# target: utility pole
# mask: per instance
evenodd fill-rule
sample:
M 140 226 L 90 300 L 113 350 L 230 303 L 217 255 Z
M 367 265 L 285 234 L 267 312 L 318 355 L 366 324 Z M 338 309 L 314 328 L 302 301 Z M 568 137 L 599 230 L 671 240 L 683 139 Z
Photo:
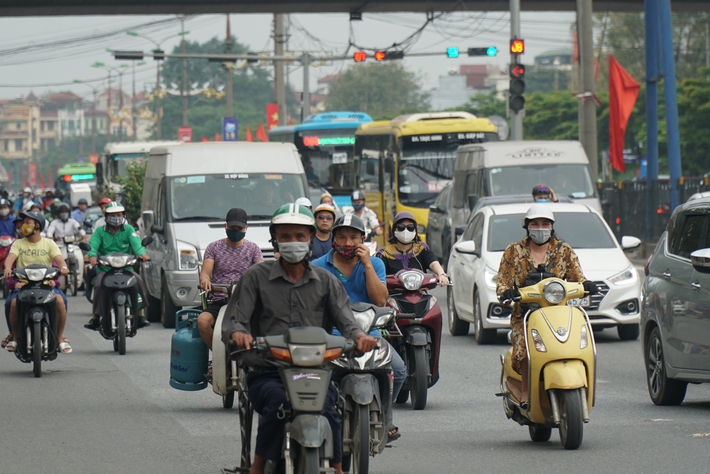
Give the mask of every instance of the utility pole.
M 183 57 L 182 62 L 182 85 L 181 89 L 182 105 L 182 126 L 188 126 L 188 111 L 187 88 L 187 58 Z M 181 19 L 181 31 L 182 37 L 181 50 L 183 55 L 186 54 L 185 32 L 184 27 L 184 22 L 185 18 L 184 15 Z
M 119 71 L 119 114 L 118 112 L 119 118 L 119 141 L 123 141 L 123 100 L 122 79 L 123 73 Z
M 511 39 L 519 39 L 521 35 L 520 30 L 520 0 L 510 0 L 510 22 L 511 28 L 510 33 Z M 523 140 L 523 123 L 524 109 L 518 111 L 514 111 L 509 107 L 511 126 L 511 140 Z M 512 54 L 512 51 L 510 65 L 518 64 L 518 55 Z
M 93 101 L 92 132 L 92 143 L 91 145 L 92 149 L 92 153 L 96 153 L 96 111 L 97 99 L 97 88 L 93 86 Z
M 308 52 L 304 52 L 302 56 L 303 78 L 302 114 L 301 121 L 305 120 L 310 114 L 310 97 L 309 82 L 309 78 L 310 56 Z
M 659 41 L 660 27 L 658 19 L 658 9 L 657 0 L 645 0 L 644 4 L 645 36 L 646 80 L 646 125 L 647 129 L 646 150 L 646 225 L 644 235 L 644 240 L 650 240 L 653 223 L 653 214 L 654 210 L 652 188 L 658 176 L 658 82 L 660 78 L 658 58 L 660 53 Z
M 132 61 L 132 98 L 131 102 L 132 108 L 131 112 L 132 124 L 132 131 L 133 141 L 137 141 L 137 122 L 136 99 L 135 101 L 136 95 L 135 70 L 135 65 L 136 67 L 135 61 Z
M 233 72 L 232 67 L 234 63 L 225 63 L 226 77 L 226 117 L 234 117 L 233 106 Z M 227 22 L 226 45 L 225 49 L 227 54 L 232 53 L 232 41 L 230 27 L 230 15 L 227 13 Z
M 274 64 L 274 76 L 275 98 L 278 108 L 278 125 L 286 125 L 286 113 L 285 87 L 285 66 L 284 61 L 276 61 Z M 284 14 L 274 14 L 274 48 L 275 56 L 280 57 L 284 55 Z
M 581 143 L 588 157 L 592 174 L 592 178 L 596 183 L 598 172 L 596 105 L 594 99 L 595 84 L 594 69 L 593 28 L 592 0 L 577 0 L 577 24 L 580 62 L 579 75 L 580 93 L 584 96 L 579 98 L 579 135 Z

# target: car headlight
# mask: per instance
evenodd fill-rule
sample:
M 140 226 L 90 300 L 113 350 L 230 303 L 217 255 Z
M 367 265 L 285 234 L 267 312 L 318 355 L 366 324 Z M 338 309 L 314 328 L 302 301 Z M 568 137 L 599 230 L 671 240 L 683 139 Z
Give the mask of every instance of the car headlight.
M 356 321 L 358 325 L 365 333 L 369 333 L 373 321 L 375 317 L 375 313 L 373 309 L 369 309 L 363 312 L 353 312 Z
M 636 269 L 631 265 L 623 271 L 609 278 L 609 281 L 619 286 L 629 285 L 635 283 L 638 277 Z
M 177 248 L 179 255 L 179 270 L 193 270 L 197 269 L 198 265 L 198 259 L 196 247 L 190 244 L 181 241 L 177 241 Z
M 484 280 L 486 285 L 490 288 L 495 289 L 497 284 L 497 279 L 498 273 L 492 269 L 487 266 L 484 269 Z
M 424 279 L 424 273 L 419 272 L 410 271 L 412 272 L 405 272 L 400 275 L 399 278 L 407 290 L 412 291 L 419 289 Z
M 543 290 L 543 295 L 546 301 L 552 304 L 556 304 L 560 303 L 564 299 L 566 295 L 566 291 L 565 287 L 561 282 L 557 281 L 553 281 L 548 283 Z
M 43 269 L 31 269 L 25 268 L 24 271 L 27 276 L 28 280 L 36 282 L 43 281 L 45 277 L 46 273 L 46 269 L 42 268 Z

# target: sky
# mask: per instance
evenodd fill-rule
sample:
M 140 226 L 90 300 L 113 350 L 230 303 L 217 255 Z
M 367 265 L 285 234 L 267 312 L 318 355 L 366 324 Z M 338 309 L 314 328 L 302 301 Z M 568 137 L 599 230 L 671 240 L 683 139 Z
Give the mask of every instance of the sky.
M 126 31 L 133 30 L 162 43 L 164 51 L 170 51 L 179 43 L 180 21 L 174 16 L 155 15 L 151 16 L 113 16 L 0 18 L 0 99 L 12 99 L 26 96 L 31 91 L 38 95 L 51 91 L 72 91 L 79 95 L 89 97 L 93 94 L 89 85 L 75 84 L 76 80 L 103 87 L 108 71 L 90 66 L 97 61 L 116 67 L 130 62 L 114 60 L 106 49 L 151 51 L 155 46 L 148 39 L 126 35 Z M 407 40 L 407 52 L 441 52 L 439 56 L 407 57 L 403 60 L 406 67 L 420 74 L 425 91 L 437 88 L 439 76 L 446 75 L 449 69 L 465 64 L 495 63 L 505 70 L 510 58 L 506 52 L 511 32 L 508 12 L 458 12 L 442 15 L 416 34 L 427 21 L 424 13 L 379 13 L 363 14 L 363 20 L 350 22 L 347 14 L 290 14 L 288 50 L 332 55 L 345 53 L 350 43 L 363 48 L 382 49 Z M 532 64 L 535 56 L 552 49 L 571 48 L 571 25 L 576 18 L 573 12 L 522 12 L 521 17 L 521 36 L 527 41 L 523 63 Z M 273 15 L 259 14 L 234 14 L 230 16 L 232 33 L 240 43 L 249 45 L 251 51 L 273 51 L 272 31 Z M 224 39 L 226 30 L 226 15 L 200 15 L 187 17 L 185 24 L 188 40 L 203 42 L 217 36 Z M 463 51 L 470 47 L 496 46 L 500 52 L 496 58 L 462 56 L 458 59 L 447 59 L 445 52 L 449 46 L 457 46 Z M 337 61 L 310 69 L 310 91 L 315 92 L 318 78 L 337 73 L 352 65 L 353 61 Z M 147 59 L 144 65 L 136 67 L 136 90 L 152 89 L 155 83 L 156 65 L 152 59 Z M 297 90 L 302 87 L 302 68 L 295 65 L 288 68 L 290 82 Z M 123 76 L 124 90 L 130 91 L 131 70 Z M 348 52 L 350 56 L 358 48 L 351 46 Z

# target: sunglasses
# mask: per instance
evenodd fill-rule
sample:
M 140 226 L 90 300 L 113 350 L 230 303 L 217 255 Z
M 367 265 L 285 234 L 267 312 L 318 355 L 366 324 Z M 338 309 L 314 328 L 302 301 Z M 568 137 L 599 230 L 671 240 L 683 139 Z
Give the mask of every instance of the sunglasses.
M 316 218 L 320 220 L 323 220 L 328 221 L 333 220 L 333 217 L 330 215 L 317 215 Z
M 397 223 L 395 227 L 396 230 L 401 232 L 405 230 L 412 232 L 416 230 L 416 226 L 413 224 L 408 224 L 406 225 L 401 223 Z

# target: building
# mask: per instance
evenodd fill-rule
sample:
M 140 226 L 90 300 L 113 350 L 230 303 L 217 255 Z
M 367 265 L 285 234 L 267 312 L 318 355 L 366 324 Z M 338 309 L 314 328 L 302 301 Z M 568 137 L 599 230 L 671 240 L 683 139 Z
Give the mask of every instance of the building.
M 431 110 L 437 111 L 455 108 L 466 104 L 473 97 L 479 94 L 488 94 L 496 91 L 502 98 L 508 87 L 509 77 L 495 65 L 488 64 L 484 65 L 461 65 L 458 70 L 451 68 L 446 75 L 439 77 L 439 87 L 430 92 Z
M 34 94 L 30 94 L 25 100 L 5 101 L 0 101 L 0 157 L 7 159 L 29 159 L 40 146 L 40 105 Z

